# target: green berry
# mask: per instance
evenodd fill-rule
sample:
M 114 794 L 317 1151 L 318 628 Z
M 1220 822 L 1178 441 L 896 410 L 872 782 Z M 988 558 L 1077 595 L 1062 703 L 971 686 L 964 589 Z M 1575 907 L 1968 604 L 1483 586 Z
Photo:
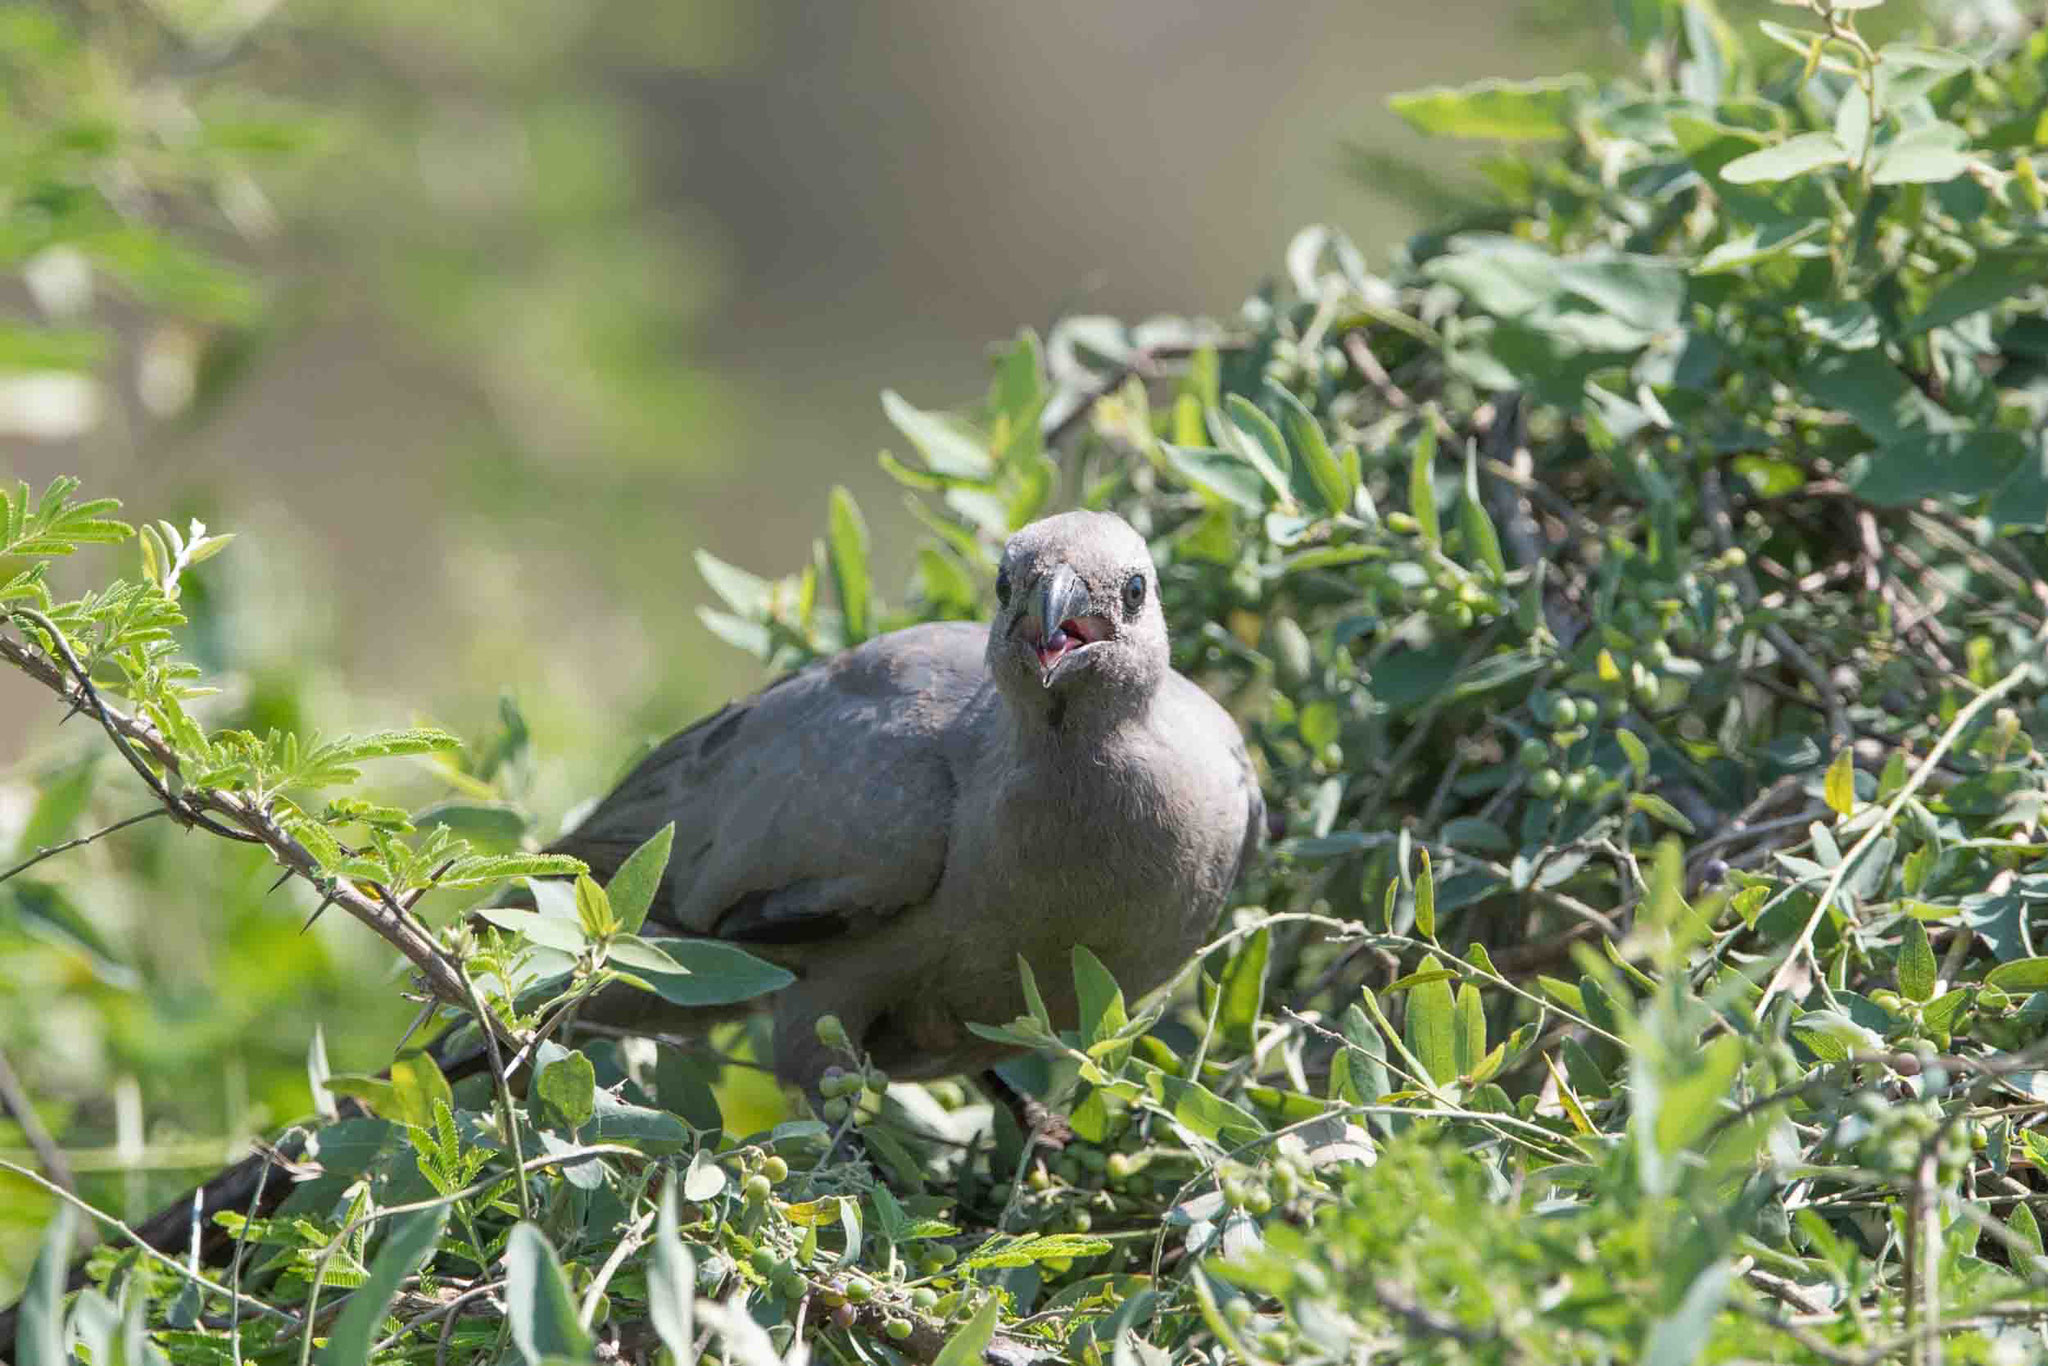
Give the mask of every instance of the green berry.
M 905 1319 L 892 1317 L 885 1323 L 884 1332 L 891 1339 L 901 1341 L 911 1336 L 913 1329 L 911 1323 Z
M 1546 768 L 1533 776 L 1530 785 L 1532 793 L 1538 797 L 1548 799 L 1556 796 L 1562 788 L 1564 781 L 1563 776 L 1556 768 Z
M 890 1079 L 886 1073 L 876 1069 L 871 1069 L 865 1075 L 865 1086 L 869 1091 L 878 1096 L 885 1093 L 890 1083 Z
M 781 1260 L 770 1248 L 762 1247 L 754 1250 L 750 1257 L 750 1264 L 755 1271 L 765 1279 L 772 1280 L 781 1267 Z
M 1588 784 L 1585 770 L 1577 770 L 1566 776 L 1563 781 L 1562 792 L 1566 800 L 1576 802 L 1584 797 Z
M 1070 1228 L 1077 1233 L 1087 1233 L 1092 1227 L 1092 1217 L 1087 1209 L 1076 1209 L 1071 1212 L 1068 1220 Z
M 747 1178 L 743 1186 L 743 1193 L 746 1203 L 750 1205 L 763 1204 L 770 1196 L 773 1190 L 770 1181 L 766 1176 L 758 1173 Z
M 799 1300 L 806 1294 L 809 1288 L 804 1278 L 794 1270 L 785 1272 L 775 1280 L 774 1288 L 785 1300 Z
M 930 1310 L 938 1301 L 938 1296 L 935 1290 L 928 1287 L 921 1287 L 913 1292 L 911 1299 L 912 1306 L 921 1311 Z
M 1517 760 L 1524 769 L 1534 773 L 1549 764 L 1550 746 L 1542 739 L 1532 736 L 1522 742 L 1517 754 Z
M 850 1041 L 842 1022 L 833 1013 L 819 1016 L 814 1026 L 817 1039 L 825 1047 L 844 1050 L 850 1048 Z
M 769 1182 L 778 1184 L 788 1178 L 790 1169 L 786 1160 L 778 1156 L 769 1156 L 762 1165 L 762 1173 Z
M 1560 729 L 1568 728 L 1576 724 L 1579 718 L 1577 704 L 1568 696 L 1558 696 L 1552 701 L 1549 718 L 1551 724 Z
M 848 1281 L 844 1288 L 845 1298 L 854 1303 L 864 1303 L 873 1297 L 873 1287 L 868 1281 L 856 1277 Z
M 849 1102 L 843 1097 L 835 1097 L 825 1101 L 823 1107 L 823 1117 L 827 1123 L 836 1124 L 843 1122 L 851 1112 Z

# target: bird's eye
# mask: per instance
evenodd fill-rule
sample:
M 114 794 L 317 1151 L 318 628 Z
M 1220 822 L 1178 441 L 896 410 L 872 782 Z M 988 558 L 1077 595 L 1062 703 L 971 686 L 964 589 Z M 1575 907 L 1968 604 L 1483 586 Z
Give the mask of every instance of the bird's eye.
M 1122 590 L 1123 603 L 1127 614 L 1135 614 L 1143 605 L 1146 593 L 1146 580 L 1143 574 L 1133 574 L 1126 581 Z
M 1007 606 L 1010 595 L 1010 579 L 1006 567 L 998 570 L 995 585 L 995 591 L 997 599 L 999 605 Z

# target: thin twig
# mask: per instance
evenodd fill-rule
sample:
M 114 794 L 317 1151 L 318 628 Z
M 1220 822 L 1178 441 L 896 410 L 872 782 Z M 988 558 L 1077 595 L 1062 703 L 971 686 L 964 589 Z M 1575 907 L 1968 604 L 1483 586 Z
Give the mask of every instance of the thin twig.
M 1773 973 L 1752 1013 L 1760 1020 L 1775 997 L 1784 990 L 1802 957 L 1810 957 L 1812 940 L 1820 922 L 1835 901 L 1850 871 L 1880 836 L 1889 829 L 1903 807 L 1921 788 L 1946 754 L 1979 713 L 2017 686 L 2038 661 L 2028 658 L 1961 708 L 1927 756 L 1916 765 L 1910 777 L 1879 816 L 1836 866 L 1817 903 L 1784 959 Z M 2033 635 L 2030 645 L 2037 650 L 2048 635 L 2048 625 Z
M 157 806 L 82 836 L 55 845 L 39 848 L 34 855 L 0 873 L 0 882 L 4 882 L 60 853 L 89 844 L 135 824 L 170 814 L 166 808 Z
M 296 1327 L 301 1320 L 252 1296 L 241 1295 L 237 1291 L 208 1279 L 176 1258 L 165 1254 L 149 1244 L 124 1222 L 99 1210 L 70 1192 L 45 1179 L 33 1170 L 0 1159 L 0 1168 L 11 1172 L 31 1182 L 119 1234 L 133 1244 L 148 1258 L 162 1265 L 180 1278 L 194 1283 L 207 1291 L 227 1297 L 266 1317 L 280 1321 L 290 1327 Z
M 418 969 L 433 995 L 462 1009 L 469 1005 L 460 973 L 430 935 L 346 880 L 327 877 L 311 853 L 278 824 L 266 805 L 240 794 L 208 788 L 174 795 L 143 758 L 144 752 L 169 775 L 180 772 L 177 751 L 150 722 L 105 703 L 60 632 L 43 614 L 15 606 L 9 610 L 50 635 L 62 663 L 32 643 L 24 645 L 0 635 L 0 657 L 75 706 L 90 707 L 118 748 L 174 818 L 237 841 L 266 845 L 280 865 L 309 880 L 322 894 L 394 946 Z M 235 823 L 223 825 L 213 814 Z
M 4 1049 L 0 1049 L 0 1103 L 23 1131 L 27 1141 L 49 1178 L 66 1191 L 75 1194 L 76 1186 L 70 1167 L 61 1149 L 35 1113 L 32 1101 L 12 1067 Z

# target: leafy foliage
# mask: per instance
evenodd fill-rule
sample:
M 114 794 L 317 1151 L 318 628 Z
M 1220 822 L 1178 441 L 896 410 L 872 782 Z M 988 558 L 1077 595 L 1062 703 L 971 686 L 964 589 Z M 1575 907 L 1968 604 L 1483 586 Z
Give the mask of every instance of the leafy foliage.
M 819 1117 L 735 1133 L 710 1066 L 682 1050 L 577 1032 L 577 1006 L 603 985 L 634 984 L 676 1000 L 745 1000 L 787 980 L 726 947 L 639 937 L 674 832 L 663 831 L 604 887 L 511 841 L 479 852 L 443 819 L 336 797 L 316 815 L 303 799 L 381 753 L 435 757 L 455 799 L 502 805 L 487 759 L 426 731 L 331 743 L 206 730 L 187 712 L 174 582 L 205 534 L 145 541 L 146 580 L 59 603 L 32 564 L 4 657 L 63 690 L 63 647 L 145 718 L 165 803 L 237 824 L 324 891 L 371 888 L 360 915 L 429 888 L 530 876 L 533 908 L 497 908 L 430 936 L 431 960 L 475 992 L 438 1005 L 499 1037 L 525 1098 L 406 1053 L 385 1078 L 327 1077 L 307 1175 L 276 1213 L 238 1224 L 232 1289 L 110 1245 L 68 1313 L 85 1341 L 144 1311 L 159 1347 L 193 1363 L 309 1349 L 317 1332 L 336 1360 L 590 1358 L 596 1343 L 745 1362 L 791 1359 L 805 1338 L 835 1358 L 1326 1361 L 1886 1360 L 1943 1345 L 1964 1360 L 2037 1350 L 2044 1321 L 2048 963 L 2043 940 L 2048 511 L 2042 192 L 2034 159 L 2048 82 L 2048 35 L 1969 49 L 1865 40 L 1851 4 L 1778 11 L 1755 56 L 1704 5 L 1624 7 L 1648 55 L 1643 83 L 1572 80 L 1428 91 L 1396 104 L 1423 131 L 1516 144 L 1482 163 L 1498 205 L 1416 239 L 1382 276 L 1336 231 L 1312 228 L 1288 252 L 1288 288 L 1256 297 L 1233 325 L 1076 319 L 1003 350 L 983 402 L 958 414 L 882 399 L 911 456 L 882 455 L 927 531 L 900 601 L 884 595 L 859 507 L 841 490 L 812 563 L 776 579 L 701 556 L 722 639 L 791 666 L 915 620 L 977 615 L 1004 535 L 1061 502 L 1119 509 L 1152 543 L 1179 665 L 1230 702 L 1286 827 L 1211 946 L 1159 992 L 1131 1001 L 1084 945 L 1072 957 L 1078 1028 L 1061 1030 L 1022 964 L 1029 1014 L 979 1031 L 1035 1053 L 1014 1075 L 1062 1101 L 1075 1142 L 1047 1155 L 954 1083 L 892 1084 L 826 1019 L 819 1040 L 846 1053 Z M 6 506 L 10 541 L 41 557 L 123 532 L 71 490 Z M 47 1355 L 62 1295 L 39 1274 L 23 1339 Z

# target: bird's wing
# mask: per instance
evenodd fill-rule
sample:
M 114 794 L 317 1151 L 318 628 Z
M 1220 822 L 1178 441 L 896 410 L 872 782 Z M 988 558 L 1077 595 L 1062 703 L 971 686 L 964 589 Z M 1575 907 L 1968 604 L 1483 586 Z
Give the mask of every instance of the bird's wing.
M 554 849 L 584 859 L 602 879 L 665 823 L 676 824 L 669 869 L 649 917 L 669 929 L 762 944 L 822 940 L 928 899 L 944 871 L 957 784 L 971 753 L 958 722 L 964 709 L 987 705 L 983 628 L 950 622 L 885 635 L 795 674 L 702 720 L 657 748 Z

